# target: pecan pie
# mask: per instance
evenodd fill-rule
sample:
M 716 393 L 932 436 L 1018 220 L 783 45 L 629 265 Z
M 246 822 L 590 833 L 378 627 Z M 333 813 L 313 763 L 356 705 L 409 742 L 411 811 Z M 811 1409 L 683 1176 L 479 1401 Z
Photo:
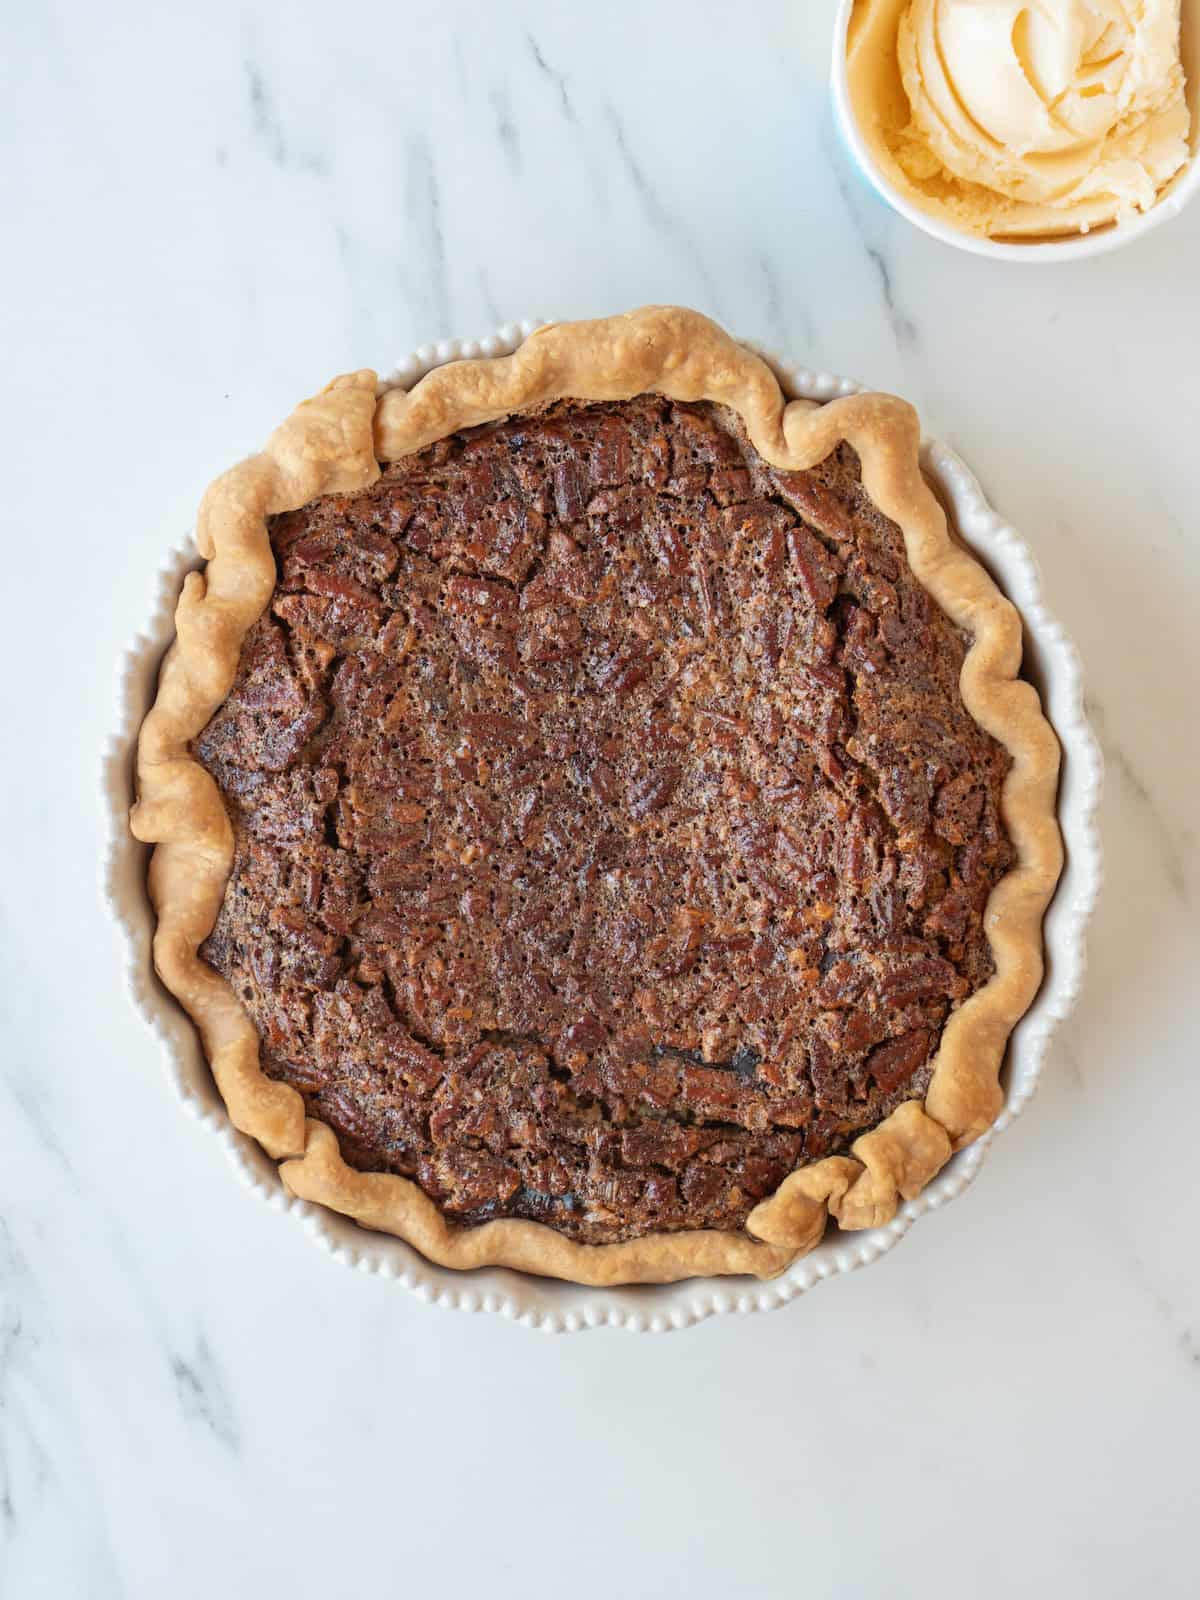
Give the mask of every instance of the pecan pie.
M 830 1215 L 849 1228 L 881 1223 L 996 1116 L 1005 1039 L 1041 980 L 1040 920 L 1059 870 L 1055 741 L 1020 667 L 1020 621 L 980 567 L 953 539 L 919 472 L 914 414 L 890 396 L 786 404 L 768 367 L 695 313 L 657 309 L 539 331 L 511 359 L 457 363 L 378 398 L 373 373 L 340 379 L 209 492 L 198 532 L 208 568 L 185 585 L 173 650 L 140 743 L 137 836 L 158 843 L 151 869 L 158 970 L 197 1022 L 233 1120 L 279 1159 L 287 1188 L 403 1238 L 450 1266 L 501 1263 L 584 1282 L 656 1281 L 724 1271 L 772 1275 L 818 1239 Z

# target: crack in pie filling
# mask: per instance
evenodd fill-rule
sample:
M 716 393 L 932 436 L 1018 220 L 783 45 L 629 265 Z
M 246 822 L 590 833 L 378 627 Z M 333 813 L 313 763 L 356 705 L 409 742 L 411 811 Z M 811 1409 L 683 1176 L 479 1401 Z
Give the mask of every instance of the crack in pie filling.
M 690 1240 L 739 1237 L 747 1248 L 701 1270 L 777 1271 L 861 1179 L 919 1188 L 971 1127 L 945 1129 L 928 1112 L 946 1025 L 987 994 L 998 967 L 987 923 L 997 885 L 1022 876 L 1003 798 L 1013 755 L 968 709 L 961 684 L 972 636 L 915 576 L 901 527 L 873 503 L 853 439 L 834 437 L 806 467 L 782 467 L 756 449 L 743 407 L 669 392 L 575 399 L 570 389 L 449 428 L 345 488 L 262 509 L 275 583 L 240 633 L 230 688 L 192 722 L 187 764 L 215 782 L 229 835 L 196 963 L 220 975 L 254 1028 L 257 1080 L 299 1091 L 313 1159 L 332 1159 L 354 1193 L 404 1195 L 427 1254 L 450 1253 L 454 1239 L 495 1239 L 491 1258 L 586 1280 L 587 1249 L 530 1260 L 513 1238 L 625 1249 L 626 1277 L 685 1276 Z M 691 313 L 670 313 L 715 336 L 773 383 L 760 363 Z M 377 1227 L 371 1206 L 341 1205 Z

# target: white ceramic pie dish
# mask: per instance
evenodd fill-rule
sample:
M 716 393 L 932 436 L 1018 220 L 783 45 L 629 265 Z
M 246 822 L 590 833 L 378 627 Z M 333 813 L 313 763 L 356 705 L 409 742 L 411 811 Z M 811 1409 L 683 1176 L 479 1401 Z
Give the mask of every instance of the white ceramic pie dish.
M 1051 1032 L 1072 1006 L 1084 975 L 1084 928 L 1098 892 L 1101 868 L 1095 817 L 1101 778 L 1100 757 L 1083 712 L 1081 675 L 1074 646 L 1042 605 L 1037 569 L 1025 543 L 987 504 L 975 479 L 957 456 L 938 441 L 925 441 L 922 463 L 963 538 L 1019 608 L 1026 626 L 1026 670 L 1037 685 L 1064 750 L 1059 813 L 1066 844 L 1066 867 L 1045 923 L 1047 975 L 1037 1001 L 1010 1037 L 1004 1110 L 986 1135 L 956 1156 L 916 1199 L 903 1205 L 890 1225 L 861 1233 L 828 1232 L 819 1246 L 774 1280 L 691 1280 L 671 1285 L 593 1289 L 496 1268 L 461 1273 L 433 1265 L 400 1239 L 364 1230 L 351 1220 L 287 1197 L 273 1161 L 228 1121 L 192 1024 L 154 975 L 150 956 L 154 922 L 144 886 L 148 849 L 132 838 L 127 825 L 137 731 L 154 696 L 159 664 L 174 634 L 174 608 L 184 572 L 201 564 L 190 542 L 174 553 L 161 572 L 157 610 L 121 664 L 117 730 L 105 764 L 105 791 L 111 842 L 103 887 L 118 922 L 130 994 L 165 1043 L 174 1081 L 185 1104 L 218 1136 L 241 1172 L 267 1201 L 301 1219 L 313 1237 L 346 1264 L 397 1280 L 421 1298 L 461 1310 L 498 1312 L 527 1326 L 555 1332 L 602 1326 L 656 1332 L 685 1327 L 719 1312 L 776 1309 L 821 1280 L 871 1262 L 894 1246 L 918 1217 L 957 1196 L 976 1176 L 989 1144 L 1027 1104 L 1038 1082 Z M 539 323 L 528 320 L 480 341 L 448 342 L 422 348 L 385 378 L 383 387 L 409 386 L 429 369 L 454 359 L 510 353 Z M 848 380 L 798 367 L 754 346 L 773 366 L 787 395 L 827 401 L 860 387 Z

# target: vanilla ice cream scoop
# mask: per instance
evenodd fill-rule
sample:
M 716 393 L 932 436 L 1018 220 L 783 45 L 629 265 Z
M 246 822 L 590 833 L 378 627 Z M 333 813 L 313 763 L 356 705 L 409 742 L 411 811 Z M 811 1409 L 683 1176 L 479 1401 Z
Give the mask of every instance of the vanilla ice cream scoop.
M 857 108 L 873 103 L 880 138 L 900 176 L 924 205 L 974 232 L 999 237 L 1082 231 L 1148 208 L 1187 160 L 1189 120 L 1179 48 L 1180 0 L 859 0 L 849 37 L 848 66 Z M 898 72 L 904 104 L 887 79 Z

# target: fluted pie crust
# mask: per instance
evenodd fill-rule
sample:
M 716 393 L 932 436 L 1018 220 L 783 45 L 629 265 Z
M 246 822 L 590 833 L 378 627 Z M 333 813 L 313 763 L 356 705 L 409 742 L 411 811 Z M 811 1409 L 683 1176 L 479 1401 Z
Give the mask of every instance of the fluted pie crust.
M 303 405 L 272 435 L 263 451 L 219 477 L 204 495 L 196 540 L 207 567 L 187 577 L 176 613 L 176 635 L 139 738 L 133 833 L 154 848 L 147 884 L 158 917 L 153 956 L 161 978 L 195 1022 L 232 1121 L 277 1160 L 288 1191 L 406 1240 L 430 1260 L 455 1269 L 500 1265 L 588 1285 L 659 1282 L 719 1274 L 776 1275 L 819 1241 L 830 1217 L 849 1230 L 883 1225 L 931 1180 L 951 1154 L 990 1126 L 1002 1105 L 1000 1070 L 1008 1035 L 1033 1000 L 1043 972 L 1041 922 L 1061 869 L 1062 845 L 1055 815 L 1059 748 L 1032 686 L 1018 677 L 1022 650 L 1021 619 L 979 563 L 956 540 L 918 465 L 918 419 L 910 406 L 891 396 L 863 393 L 824 404 L 785 399 L 769 366 L 705 318 L 685 309 L 650 307 L 606 320 L 543 327 L 508 358 L 456 362 L 434 370 L 411 389 L 379 393 L 373 371 L 346 374 Z M 191 755 L 191 745 L 231 690 L 244 636 L 268 605 L 277 579 L 266 519 L 324 495 L 360 492 L 380 477 L 380 462 L 395 461 L 459 430 L 562 400 L 622 401 L 644 393 L 732 407 L 761 458 L 780 470 L 810 470 L 844 440 L 859 454 L 864 488 L 875 506 L 900 527 L 913 575 L 972 641 L 961 674 L 961 698 L 972 717 L 1008 750 L 1013 762 L 1002 791 L 1002 812 L 1018 861 L 991 893 L 984 916 L 995 972 L 946 1022 L 924 1101 L 908 1100 L 842 1154 L 802 1166 L 750 1213 L 744 1231 L 690 1230 L 603 1244 L 577 1243 L 544 1224 L 518 1218 L 455 1226 L 414 1182 L 394 1174 L 356 1171 L 342 1159 L 334 1131 L 306 1115 L 301 1093 L 261 1071 L 257 1031 L 233 990 L 197 953 L 216 920 L 233 862 L 234 833 L 215 781 Z

